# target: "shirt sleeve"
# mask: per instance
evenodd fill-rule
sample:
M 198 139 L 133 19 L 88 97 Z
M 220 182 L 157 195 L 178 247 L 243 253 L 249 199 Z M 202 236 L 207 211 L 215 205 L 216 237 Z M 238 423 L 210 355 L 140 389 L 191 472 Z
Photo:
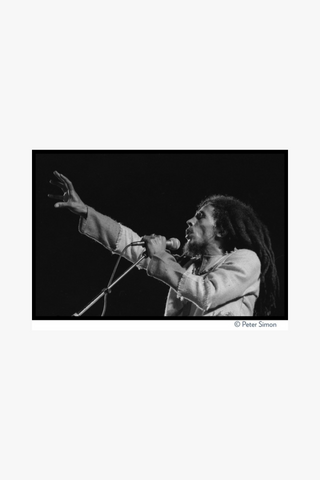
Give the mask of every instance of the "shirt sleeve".
M 157 278 L 172 287 L 177 293 L 178 297 L 183 297 L 192 302 L 199 308 L 203 310 L 214 308 L 234 300 L 252 292 L 257 294 L 257 284 L 260 274 L 260 261 L 256 253 L 250 250 L 241 249 L 234 252 L 215 271 L 203 276 L 195 275 L 191 272 L 190 268 L 186 270 L 177 263 L 170 254 L 166 252 L 153 257 L 149 264 L 147 274 Z
M 98 212 L 91 207 L 88 207 L 88 213 L 86 218 L 80 218 L 79 223 L 79 232 L 96 241 L 113 253 L 120 254 L 126 246 L 133 242 L 140 241 L 141 237 L 132 230 L 109 217 Z M 145 249 L 140 246 L 136 246 L 127 248 L 124 255 L 126 259 L 133 263 L 137 261 Z M 146 268 L 150 259 L 146 259 L 138 264 L 138 268 Z

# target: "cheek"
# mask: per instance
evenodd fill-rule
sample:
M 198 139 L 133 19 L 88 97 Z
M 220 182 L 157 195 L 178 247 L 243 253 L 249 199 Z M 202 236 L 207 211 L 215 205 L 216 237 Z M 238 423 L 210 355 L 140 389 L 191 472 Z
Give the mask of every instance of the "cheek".
M 202 232 L 204 237 L 208 239 L 212 239 L 215 238 L 215 229 L 212 227 L 205 227 L 207 228 L 203 228 Z
M 196 237 L 198 241 L 203 241 L 208 238 L 208 233 L 205 228 L 201 227 L 200 227 L 196 233 Z

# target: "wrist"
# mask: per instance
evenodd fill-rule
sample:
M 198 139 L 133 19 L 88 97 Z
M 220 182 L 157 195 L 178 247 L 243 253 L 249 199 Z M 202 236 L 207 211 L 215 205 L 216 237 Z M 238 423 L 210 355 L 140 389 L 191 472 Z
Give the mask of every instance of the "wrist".
M 88 214 L 88 206 L 86 205 L 84 205 L 82 210 L 80 214 L 80 215 L 82 218 L 86 219 Z

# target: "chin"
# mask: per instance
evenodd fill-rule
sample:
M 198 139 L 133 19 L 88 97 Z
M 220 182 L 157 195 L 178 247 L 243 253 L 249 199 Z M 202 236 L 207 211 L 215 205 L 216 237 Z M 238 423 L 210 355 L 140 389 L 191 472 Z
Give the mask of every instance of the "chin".
M 183 247 L 183 254 L 188 256 L 191 257 L 199 255 L 203 252 L 203 245 L 196 243 L 192 240 L 189 240 Z

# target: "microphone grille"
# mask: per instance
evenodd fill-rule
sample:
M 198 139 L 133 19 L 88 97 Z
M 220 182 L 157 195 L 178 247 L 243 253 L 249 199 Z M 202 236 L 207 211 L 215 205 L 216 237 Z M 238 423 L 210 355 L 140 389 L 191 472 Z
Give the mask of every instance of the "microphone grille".
M 176 238 L 170 238 L 169 243 L 170 241 L 171 247 L 172 250 L 177 250 L 179 249 L 181 244 L 179 240 Z

